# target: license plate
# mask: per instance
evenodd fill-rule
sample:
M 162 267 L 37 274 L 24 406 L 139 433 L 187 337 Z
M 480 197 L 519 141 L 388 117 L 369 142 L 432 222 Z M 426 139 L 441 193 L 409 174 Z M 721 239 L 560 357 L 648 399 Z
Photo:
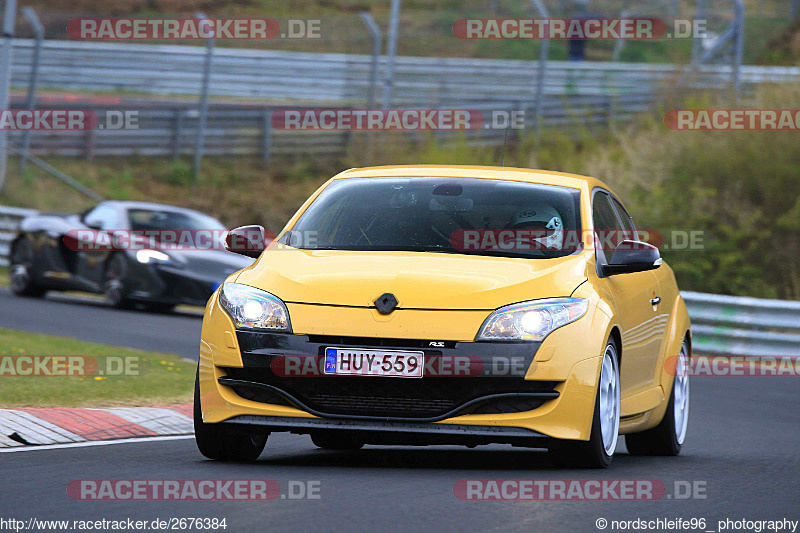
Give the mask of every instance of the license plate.
M 424 352 L 410 352 L 383 350 L 354 349 L 334 348 L 330 347 L 325 349 L 325 365 L 324 370 L 325 374 L 377 376 L 421 378 L 424 364 Z

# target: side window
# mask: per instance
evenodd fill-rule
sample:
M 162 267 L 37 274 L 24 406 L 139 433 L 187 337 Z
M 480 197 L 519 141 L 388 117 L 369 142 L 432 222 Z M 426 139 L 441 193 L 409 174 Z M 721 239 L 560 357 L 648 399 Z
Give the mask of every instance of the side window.
M 633 220 L 624 207 L 616 198 L 612 196 L 611 200 L 618 213 L 622 225 L 621 229 L 624 230 L 626 239 L 636 240 L 637 236 Z
M 105 230 L 114 229 L 118 229 L 116 210 L 110 206 L 100 205 L 96 207 L 85 216 L 83 220 L 85 224 L 94 227 L 98 227 Z
M 597 192 L 593 198 L 592 213 L 597 247 L 605 253 L 606 257 L 610 257 L 621 239 L 619 238 L 620 230 L 623 229 L 608 195 L 602 192 Z

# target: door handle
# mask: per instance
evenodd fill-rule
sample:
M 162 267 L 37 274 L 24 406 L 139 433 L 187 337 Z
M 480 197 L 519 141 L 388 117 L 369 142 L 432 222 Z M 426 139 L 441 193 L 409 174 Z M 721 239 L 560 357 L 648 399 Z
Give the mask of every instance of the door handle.
M 655 297 L 650 299 L 650 301 L 651 305 L 656 306 L 661 302 L 661 298 L 657 296 Z

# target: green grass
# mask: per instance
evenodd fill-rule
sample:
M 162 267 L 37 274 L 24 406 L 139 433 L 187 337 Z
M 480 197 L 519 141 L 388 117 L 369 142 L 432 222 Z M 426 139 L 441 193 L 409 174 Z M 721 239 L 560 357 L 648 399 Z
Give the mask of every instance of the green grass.
M 7 369 L 0 376 L 0 408 L 35 407 L 109 407 L 114 406 L 165 405 L 191 402 L 196 365 L 173 355 L 135 350 L 85 342 L 67 338 L 23 332 L 0 328 L 0 369 Z M 117 362 L 121 360 L 138 368 L 130 375 L 96 375 L 82 377 L 74 376 L 9 376 L 7 368 L 1 361 L 8 356 L 24 356 L 36 356 L 57 355 L 75 355 L 95 357 L 103 366 L 106 357 L 112 357 Z
M 8 286 L 9 282 L 8 271 L 8 267 L 2 266 L 0 266 L 0 286 Z

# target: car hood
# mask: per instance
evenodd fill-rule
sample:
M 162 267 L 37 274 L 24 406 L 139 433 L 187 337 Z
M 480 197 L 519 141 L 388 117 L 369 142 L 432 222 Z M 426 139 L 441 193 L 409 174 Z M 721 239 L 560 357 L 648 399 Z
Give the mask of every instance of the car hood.
M 512 303 L 533 299 L 568 296 L 585 280 L 586 258 L 584 253 L 553 259 L 525 259 L 471 255 L 409 252 L 318 251 L 283 248 L 265 251 L 256 264 L 240 273 L 236 282 L 266 290 L 288 303 L 318 304 L 361 307 L 373 307 L 376 299 L 384 293 L 392 293 L 398 301 L 398 309 L 470 309 L 491 310 Z
M 182 270 L 201 277 L 205 276 L 220 279 L 220 281 L 236 271 L 251 265 L 254 261 L 253 259 L 227 251 L 213 250 L 170 249 L 166 251 Z

